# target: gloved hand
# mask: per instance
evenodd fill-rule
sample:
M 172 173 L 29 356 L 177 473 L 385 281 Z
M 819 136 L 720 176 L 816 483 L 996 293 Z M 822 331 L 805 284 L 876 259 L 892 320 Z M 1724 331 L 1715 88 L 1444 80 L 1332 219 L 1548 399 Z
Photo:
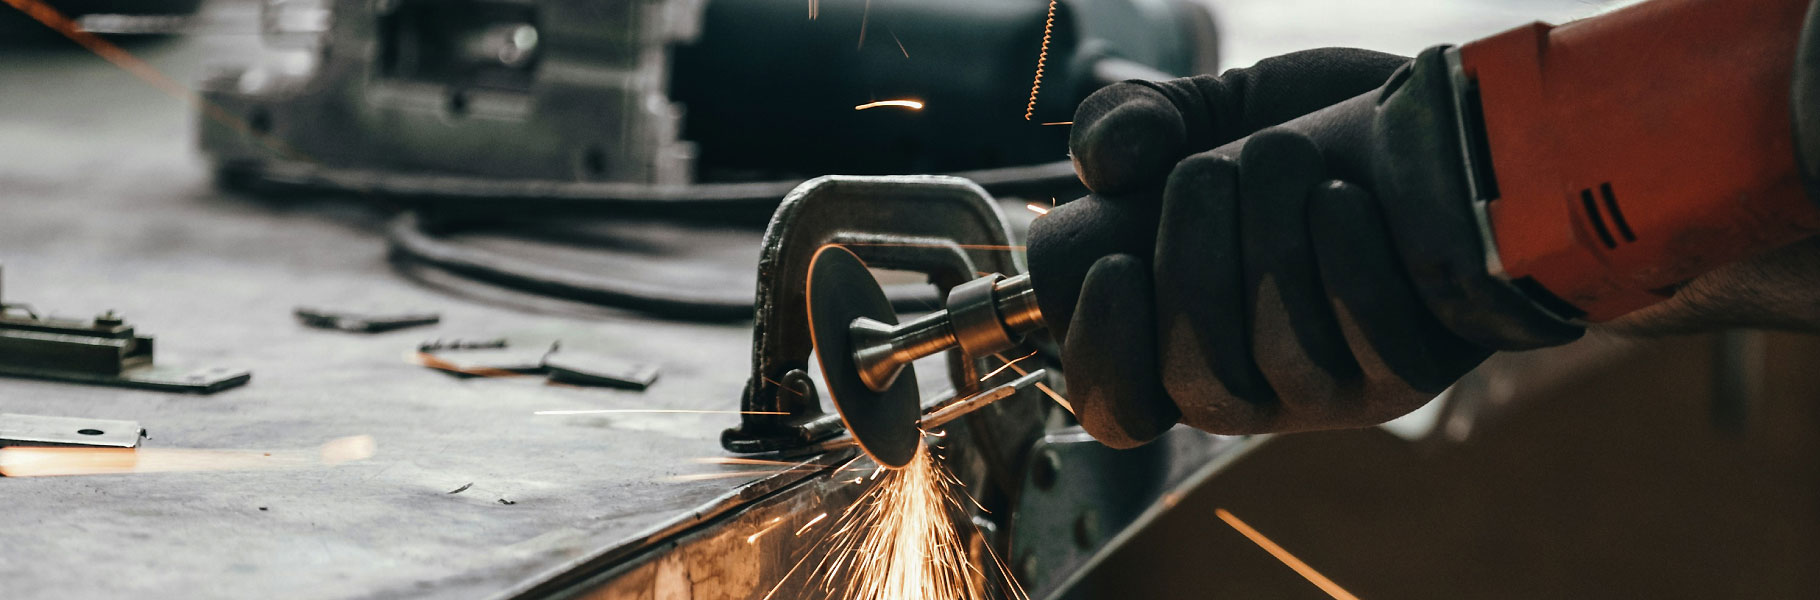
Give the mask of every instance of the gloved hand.
M 1386 421 L 1422 405 L 1495 350 L 1527 348 L 1572 340 L 1580 331 L 1566 324 L 1508 335 L 1512 327 L 1453 327 L 1483 322 L 1469 294 L 1450 294 L 1452 281 L 1434 282 L 1432 265 L 1406 259 L 1424 246 L 1396 236 L 1423 236 L 1392 226 L 1428 206 L 1376 195 L 1369 185 L 1373 146 L 1353 136 L 1330 136 L 1324 148 L 1309 135 L 1271 126 L 1377 88 L 1407 59 L 1363 50 L 1323 49 L 1270 58 L 1249 69 L 1156 83 L 1125 82 L 1088 97 L 1077 111 L 1071 143 L 1078 173 L 1100 202 L 1158 203 L 1154 255 L 1118 253 L 1098 258 L 1087 272 L 1069 324 L 1060 329 L 1069 394 L 1084 428 L 1109 446 L 1128 447 L 1153 439 L 1179 420 L 1202 430 L 1231 434 L 1355 427 Z M 1204 151 L 1250 135 L 1239 154 Z M 1414 276 L 1405 263 L 1422 263 Z

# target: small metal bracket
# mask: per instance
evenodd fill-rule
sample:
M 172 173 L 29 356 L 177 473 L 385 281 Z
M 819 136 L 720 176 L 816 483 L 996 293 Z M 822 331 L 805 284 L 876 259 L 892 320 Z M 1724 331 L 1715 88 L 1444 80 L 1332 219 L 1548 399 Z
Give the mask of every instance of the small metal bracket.
M 0 375 L 176 392 L 210 393 L 243 384 L 251 378 L 247 371 L 222 368 L 193 369 L 161 367 L 153 364 L 153 338 L 139 335 L 119 314 L 109 311 L 88 321 L 41 316 L 16 304 L 0 304 Z

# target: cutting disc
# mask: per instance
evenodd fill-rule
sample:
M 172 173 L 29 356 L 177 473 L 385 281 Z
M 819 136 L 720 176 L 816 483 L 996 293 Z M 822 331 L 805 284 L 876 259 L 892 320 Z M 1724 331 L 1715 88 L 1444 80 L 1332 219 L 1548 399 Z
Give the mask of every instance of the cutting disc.
M 886 294 L 860 258 L 844 247 L 829 245 L 817 251 L 810 266 L 806 292 L 811 336 L 829 394 L 843 421 L 862 449 L 877 462 L 892 469 L 907 466 L 921 446 L 920 397 L 913 368 L 908 364 L 890 387 L 881 393 L 872 391 L 861 379 L 853 354 L 850 325 L 861 316 L 890 325 L 898 322 Z

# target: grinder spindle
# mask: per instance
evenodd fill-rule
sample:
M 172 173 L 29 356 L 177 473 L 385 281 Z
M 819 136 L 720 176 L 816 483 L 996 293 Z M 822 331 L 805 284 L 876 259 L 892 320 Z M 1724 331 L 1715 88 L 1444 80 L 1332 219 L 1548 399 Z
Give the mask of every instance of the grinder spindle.
M 1028 274 L 1009 277 L 993 274 L 954 287 L 947 297 L 946 308 L 899 325 L 883 290 L 860 259 L 845 247 L 829 246 L 818 251 L 811 264 L 808 287 L 811 334 L 832 401 L 859 445 L 877 461 L 889 467 L 903 467 L 912 459 L 920 441 L 921 402 L 911 364 L 914 360 L 957 348 L 969 357 L 982 357 L 1015 347 L 1026 334 L 1045 327 Z

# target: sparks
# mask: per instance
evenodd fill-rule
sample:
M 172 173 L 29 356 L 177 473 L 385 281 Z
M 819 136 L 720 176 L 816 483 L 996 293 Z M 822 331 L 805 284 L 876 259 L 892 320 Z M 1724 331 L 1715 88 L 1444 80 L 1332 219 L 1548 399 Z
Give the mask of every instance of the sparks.
M 1056 122 L 1046 122 L 1040 124 L 1046 126 L 1070 126 L 1074 123 L 1071 121 L 1060 121 Z
M 1217 516 L 1274 557 L 1322 590 L 1337 600 L 1359 600 L 1355 596 L 1345 590 L 1225 509 L 1219 508 L 1214 512 Z
M 757 532 L 750 535 L 745 539 L 748 544 L 754 543 L 757 539 L 779 525 L 783 517 L 779 516 L 766 521 L 766 526 Z
M 862 14 L 862 20 L 856 50 L 862 50 L 866 36 L 869 20 L 869 12 L 871 0 L 865 0 L 864 8 Z
M 794 467 L 804 466 L 804 463 L 798 462 L 783 461 L 734 457 L 697 457 L 689 461 L 698 464 L 733 465 L 752 465 Z
M 1057 6 L 1056 0 L 1050 0 L 1048 8 L 1038 60 L 1024 117 L 1026 121 L 1032 120 L 1038 95 L 1043 78 L 1047 55 L 1050 45 Z
M 766 470 L 755 470 L 686 474 L 670 476 L 663 478 L 664 482 L 678 483 L 741 478 L 766 477 L 791 473 L 807 472 L 820 470 L 819 467 L 806 467 L 801 468 Z
M 910 58 L 907 50 L 899 38 L 895 34 L 887 25 L 887 31 L 891 36 L 903 55 L 906 59 Z
M 900 107 L 912 110 L 920 110 L 924 108 L 924 103 L 916 100 L 886 100 L 871 102 L 855 106 L 854 110 L 858 111 L 882 107 Z
M 1018 245 L 953 244 L 895 242 L 846 242 L 838 245 L 852 247 L 898 247 L 957 248 L 969 250 L 984 250 L 1018 252 L 1026 251 L 1026 246 Z
M 314 452 L 306 451 L 272 452 L 249 450 L 104 448 L 15 446 L 0 448 L 0 476 L 17 477 L 214 471 L 232 471 L 295 468 L 317 465 L 330 466 L 371 457 L 376 447 L 370 436 L 353 436 L 329 441 Z
M 1076 414 L 1069 401 L 1042 382 L 1036 382 L 1035 385 L 1039 390 L 1046 394 L 1049 398 L 1071 414 Z M 1007 364 L 1021 376 L 1028 375 L 1027 371 L 1020 367 L 1014 366 L 1015 362 Z M 999 360 L 1004 360 L 1001 355 Z
M 555 410 L 535 411 L 534 415 L 580 415 L 603 414 L 723 414 L 746 415 L 786 415 L 790 413 L 775 411 L 750 411 L 716 410 L 672 409 L 589 409 L 585 410 Z
M 1039 215 L 1045 215 L 1049 213 L 1051 209 L 1032 203 L 1026 205 L 1027 209 Z
M 992 371 L 980 378 L 981 383 L 988 380 L 1016 364 L 1017 363 L 1035 356 L 1039 351 L 1032 351 L 1031 353 L 1017 359 L 1008 361 L 1000 355 L 993 355 L 1005 364 Z
M 826 518 L 829 514 L 824 512 L 820 514 L 798 529 L 795 533 L 796 536 L 800 536 L 807 530 Z
M 988 546 L 989 565 L 976 565 L 955 520 L 965 509 L 956 494 L 958 483 L 925 447 L 904 469 L 874 471 L 874 477 L 882 477 L 836 519 L 827 538 L 804 556 L 765 598 L 775 597 L 786 582 L 813 557 L 820 557 L 808 571 L 802 589 L 820 588 L 824 595 L 816 597 L 864 600 L 984 600 L 988 598 L 1029 599 L 1004 565 Z M 996 596 L 989 592 L 986 568 L 992 568 L 1009 587 Z
M 294 150 L 273 137 L 255 129 L 248 122 L 218 105 L 206 101 L 187 85 L 164 73 L 150 64 L 100 36 L 82 29 L 78 23 L 42 0 L 0 0 L 100 57 L 173 98 L 198 108 L 206 117 L 252 138 L 273 151 L 290 158 L 302 158 Z

